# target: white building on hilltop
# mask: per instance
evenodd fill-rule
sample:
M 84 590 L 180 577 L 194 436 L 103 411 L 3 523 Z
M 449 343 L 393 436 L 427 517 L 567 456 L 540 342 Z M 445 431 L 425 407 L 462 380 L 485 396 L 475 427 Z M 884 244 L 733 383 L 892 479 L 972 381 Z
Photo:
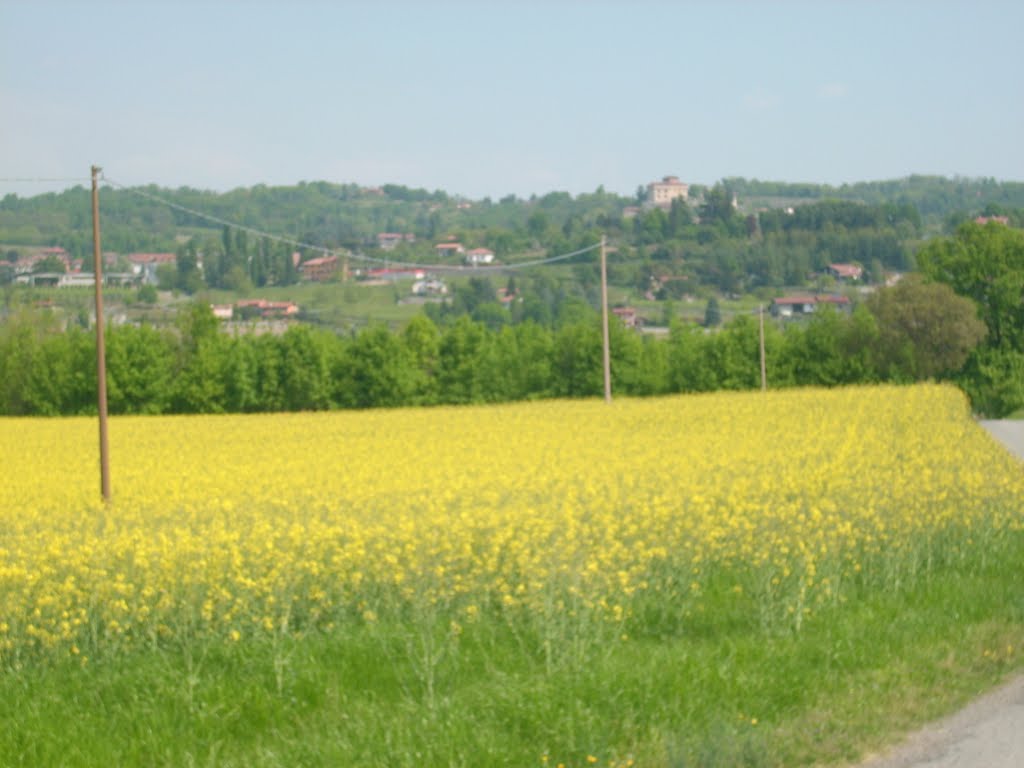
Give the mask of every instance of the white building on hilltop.
M 647 186 L 647 205 L 669 209 L 674 199 L 681 199 L 685 203 L 688 198 L 689 185 L 682 182 L 675 176 L 666 176 L 660 181 L 651 182 Z

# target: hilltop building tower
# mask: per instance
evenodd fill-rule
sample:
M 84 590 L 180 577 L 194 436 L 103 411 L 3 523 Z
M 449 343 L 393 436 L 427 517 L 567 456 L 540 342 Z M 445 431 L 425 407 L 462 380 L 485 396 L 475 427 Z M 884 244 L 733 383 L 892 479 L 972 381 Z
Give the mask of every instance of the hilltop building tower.
M 688 198 L 689 185 L 682 182 L 675 176 L 666 176 L 660 181 L 651 182 L 647 186 L 647 205 L 666 209 L 670 208 L 673 200 L 680 199 L 685 203 Z

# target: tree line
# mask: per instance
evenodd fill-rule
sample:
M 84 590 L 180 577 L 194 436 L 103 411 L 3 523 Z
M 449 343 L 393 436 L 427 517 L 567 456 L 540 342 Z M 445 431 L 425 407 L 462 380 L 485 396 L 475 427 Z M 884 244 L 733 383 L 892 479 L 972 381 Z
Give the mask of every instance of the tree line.
M 464 314 L 442 325 L 421 314 L 397 333 L 380 324 L 346 337 L 305 324 L 293 324 L 282 335 L 225 334 L 206 304 L 196 303 L 180 315 L 177 327 L 111 326 L 106 335 L 108 406 L 112 414 L 263 412 L 504 402 L 537 398 L 598 396 L 603 390 L 601 322 L 598 313 L 588 309 L 558 327 L 546 327 L 532 320 L 495 327 Z M 844 314 L 825 307 L 803 322 L 780 325 L 768 318 L 763 328 L 770 387 L 827 386 L 954 376 L 985 332 L 969 303 L 943 285 L 910 282 Z M 613 318 L 610 331 L 612 380 L 615 394 L 633 396 L 759 388 L 760 384 L 760 324 L 755 314 L 736 316 L 716 332 L 677 320 L 663 339 L 637 333 Z M 24 307 L 0 327 L 0 412 L 9 416 L 95 413 L 95 336 L 90 330 L 76 326 L 61 330 L 53 313 Z M 913 316 L 929 307 L 943 307 L 938 340 L 915 339 Z M 959 325 L 965 329 L 953 344 L 948 329 Z
M 381 325 L 345 335 L 299 323 L 280 335 L 226 335 L 207 304 L 196 302 L 178 316 L 176 327 L 112 326 L 107 334 L 108 402 L 112 413 L 179 413 L 252 412 L 497 402 L 533 398 L 595 396 L 603 390 L 600 322 L 592 290 L 582 297 L 559 293 L 549 284 L 550 302 L 536 296 L 508 310 L 493 301 L 493 286 L 472 280 L 451 305 L 418 316 L 397 333 Z M 994 223 L 962 225 L 954 237 L 930 240 L 917 254 L 922 273 L 876 291 L 848 314 L 822 309 L 798 323 L 764 325 L 769 386 L 832 385 L 945 378 L 961 384 L 978 413 L 999 418 L 1024 407 L 1024 231 Z M 673 320 L 667 340 L 641 335 L 613 320 L 611 338 L 613 386 L 618 394 L 638 396 L 760 386 L 760 330 L 753 315 L 739 315 L 719 330 Z M 95 408 L 95 337 L 81 317 L 68 327 L 52 310 L 26 306 L 10 313 L 0 327 L 0 414 L 47 415 L 91 413 Z M 590 264 L 579 264 L 580 281 L 591 283 Z

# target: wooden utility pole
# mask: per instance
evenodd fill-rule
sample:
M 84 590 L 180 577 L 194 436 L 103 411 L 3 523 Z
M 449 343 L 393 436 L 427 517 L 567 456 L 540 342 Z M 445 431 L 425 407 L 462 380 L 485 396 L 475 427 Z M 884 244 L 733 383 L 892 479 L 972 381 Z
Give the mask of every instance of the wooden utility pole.
M 602 234 L 600 249 L 601 273 L 602 315 L 604 396 L 605 402 L 610 403 L 612 399 L 611 389 L 610 362 L 609 316 L 608 307 L 607 276 L 606 251 L 606 237 Z
M 765 340 L 764 313 L 763 303 L 759 307 L 759 320 L 760 360 L 761 386 L 762 391 L 767 391 L 766 362 Z
M 99 423 L 101 493 L 104 501 L 109 502 L 111 497 L 107 419 L 107 399 L 103 303 L 102 290 L 103 277 L 102 272 L 102 254 L 100 242 L 99 206 L 98 187 L 98 175 L 102 169 L 96 166 L 91 166 L 92 188 L 92 209 L 95 295 L 96 314 L 97 370 L 97 388 Z

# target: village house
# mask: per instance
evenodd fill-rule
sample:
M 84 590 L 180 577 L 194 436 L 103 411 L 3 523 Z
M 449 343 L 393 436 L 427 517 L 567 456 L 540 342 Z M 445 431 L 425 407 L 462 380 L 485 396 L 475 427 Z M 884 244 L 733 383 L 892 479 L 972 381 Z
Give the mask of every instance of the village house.
M 829 294 L 827 295 L 802 295 L 785 297 L 774 299 L 770 308 L 771 314 L 776 317 L 789 318 L 808 315 L 812 314 L 818 305 L 831 305 L 840 310 L 848 310 L 852 307 L 848 297 Z
M 462 256 L 465 252 L 465 248 L 461 243 L 455 242 L 443 242 L 445 243 L 440 243 L 435 246 L 436 255 L 442 258 L 454 256 Z
M 176 255 L 172 253 L 131 253 L 126 257 L 130 265 L 131 271 L 143 284 L 154 285 L 159 283 L 157 272 L 159 267 L 165 265 L 176 266 Z
M 403 243 L 415 243 L 415 235 L 411 233 L 400 233 L 382 232 L 377 235 L 377 239 L 378 247 L 382 250 L 389 251 L 393 250 L 399 245 Z
M 325 281 L 329 279 L 336 274 L 339 268 L 339 260 L 337 255 L 333 255 L 322 257 L 314 258 L 299 264 L 299 270 L 305 279 L 316 282 Z
M 58 246 L 33 249 L 30 253 L 19 256 L 10 266 L 15 275 L 29 275 L 37 269 L 37 265 L 48 259 L 53 259 L 62 263 L 62 272 L 74 271 L 76 262 L 80 271 L 81 267 L 81 259 L 72 260 L 66 250 Z
M 618 307 L 611 310 L 614 315 L 620 319 L 625 327 L 635 329 L 642 327 L 643 323 L 643 319 L 637 314 L 637 309 L 630 307 Z
M 855 264 L 841 263 L 834 263 L 828 265 L 826 269 L 827 274 L 841 282 L 853 282 L 860 281 L 863 275 L 863 268 Z
M 263 299 L 242 299 L 235 302 L 234 307 L 228 306 L 228 315 L 225 319 L 232 319 L 236 308 L 239 315 L 250 318 L 257 316 L 264 319 L 293 317 L 299 313 L 299 305 L 289 301 L 271 301 Z M 218 310 L 215 306 L 215 316 Z
M 466 263 L 475 266 L 487 264 L 491 264 L 494 260 L 495 255 L 491 250 L 484 248 L 474 248 L 465 253 L 465 259 Z
M 974 219 L 974 223 L 978 224 L 983 226 L 990 223 L 996 223 L 1005 226 L 1009 226 L 1009 218 L 1006 216 L 979 216 Z
M 447 285 L 441 280 L 431 277 L 432 278 L 420 279 L 413 283 L 412 290 L 412 294 L 418 296 L 440 296 L 447 295 L 448 291 Z

